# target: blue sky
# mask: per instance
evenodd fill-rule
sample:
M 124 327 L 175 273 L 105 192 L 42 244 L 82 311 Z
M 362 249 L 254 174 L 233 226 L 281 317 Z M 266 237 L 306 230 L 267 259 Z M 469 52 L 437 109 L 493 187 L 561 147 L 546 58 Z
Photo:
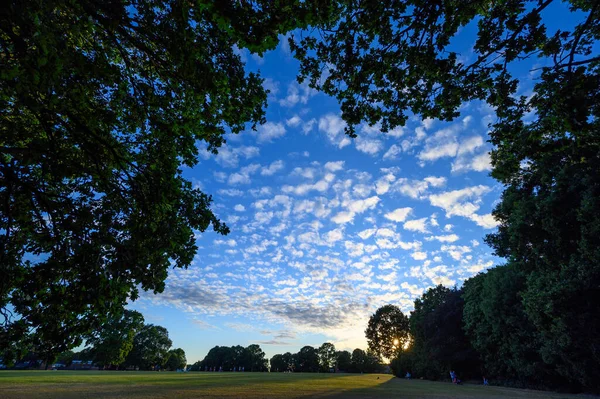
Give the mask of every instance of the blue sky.
M 461 285 L 464 280 L 500 262 L 482 240 L 485 234 L 493 232 L 496 224 L 490 213 L 503 188 L 489 176 L 488 124 L 494 121 L 494 110 L 478 101 L 462 105 L 461 116 L 451 123 L 411 118 L 406 126 L 383 135 L 377 127 L 360 126 L 356 140 L 344 136 L 339 106 L 335 100 L 296 83 L 297 64 L 284 43 L 263 58 L 240 51 L 249 71 L 259 69 L 270 92 L 266 123 L 257 130 L 227 137 L 227 143 L 217 156 L 202 151 L 200 164 L 184 173 L 196 186 L 213 195 L 215 213 L 231 227 L 231 233 L 225 237 L 209 232 L 197 236 L 199 252 L 188 270 L 171 270 L 164 293 L 157 295 L 146 293 L 130 307 L 142 311 L 147 321 L 167 327 L 175 347 L 184 348 L 189 363 L 201 360 L 212 346 L 260 344 L 269 357 L 277 353 L 298 351 L 304 345 L 318 346 L 327 340 L 340 349 L 366 348 L 364 332 L 368 318 L 381 305 L 392 303 L 409 313 L 414 299 L 434 284 Z M 539 59 L 514 67 L 521 80 L 520 94 L 530 95 Z M 473 56 L 474 28 L 468 25 L 453 44 L 466 62 Z M 554 21 L 560 13 L 551 10 L 549 15 Z

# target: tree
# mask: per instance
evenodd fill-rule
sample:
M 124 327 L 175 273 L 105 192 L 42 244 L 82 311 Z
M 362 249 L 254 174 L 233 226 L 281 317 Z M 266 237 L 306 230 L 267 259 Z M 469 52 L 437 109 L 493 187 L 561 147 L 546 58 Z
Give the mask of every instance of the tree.
M 247 346 L 246 350 L 248 354 L 249 360 L 249 364 L 248 371 L 268 371 L 268 362 L 266 358 L 265 359 L 265 354 L 262 350 L 259 345 L 255 344 Z
M 112 365 L 117 366 L 125 361 L 125 359 L 133 347 L 135 335 L 141 330 L 144 325 L 144 318 L 140 312 L 128 310 L 124 310 L 123 314 L 113 315 L 109 316 L 107 322 L 98 330 L 89 335 L 86 343 L 92 347 L 95 362 L 102 365 L 106 368 Z
M 319 371 L 319 358 L 317 350 L 313 347 L 309 346 L 304 346 L 299 351 L 296 356 L 296 360 L 297 366 L 294 371 L 309 372 L 315 372 Z
M 512 264 L 489 270 L 466 281 L 463 288 L 465 301 L 463 313 L 464 327 L 471 343 L 481 357 L 486 375 L 515 382 L 524 385 L 550 386 L 554 387 L 563 382 L 544 362 L 539 352 L 540 345 L 539 338 L 535 327 L 525 311 L 520 293 L 526 284 L 526 275 L 520 268 Z
M 150 324 L 146 324 L 136 335 L 133 342 L 133 347 L 125 362 L 126 365 L 136 366 L 144 370 L 151 370 L 161 366 L 166 361 L 168 352 L 173 342 L 169 338 L 167 330 L 163 327 Z
M 410 351 L 410 364 L 406 356 L 399 364 L 404 369 L 408 368 L 416 376 L 422 376 L 429 379 L 445 379 L 449 370 L 459 370 L 463 378 L 480 378 L 479 359 L 463 330 L 463 313 L 464 301 L 461 296 L 462 292 L 456 289 L 450 289 L 438 284 L 438 286 L 427 290 L 421 297 L 416 299 L 414 309 L 410 317 L 410 333 L 412 339 Z
M 270 364 L 270 371 L 273 372 L 280 372 L 287 371 L 287 365 L 283 358 L 283 354 L 276 354 L 271 358 L 269 362 Z
M 409 341 L 409 323 L 408 318 L 397 306 L 391 305 L 385 305 L 380 308 L 370 317 L 367 328 L 365 332 L 369 348 L 378 356 L 390 359 L 400 352 Z
M 339 351 L 337 352 L 336 353 L 336 368 L 340 371 L 348 372 L 352 371 L 352 355 L 350 352 L 346 351 Z
M 194 235 L 211 227 L 223 235 L 230 231 L 211 211 L 211 197 L 192 186 L 182 175 L 182 167 L 196 165 L 200 142 L 216 153 L 227 130 L 236 133 L 265 121 L 266 92 L 258 75 L 246 72 L 237 48 L 260 53 L 277 45 L 278 35 L 311 22 L 318 5 L 298 3 L 284 6 L 278 2 L 199 1 L 195 2 L 141 0 L 134 2 L 59 1 L 35 3 L 14 0 L 5 4 L 0 19 L 0 210 L 0 268 L 0 313 L 5 321 L 0 330 L 0 349 L 10 348 L 11 343 L 32 334 L 37 345 L 44 348 L 49 358 L 81 343 L 84 335 L 102 326 L 107 315 L 119 313 L 126 302 L 137 299 L 139 289 L 163 292 L 169 266 L 187 267 L 197 251 Z
M 362 350 L 357 348 L 352 353 L 351 362 L 353 369 L 353 371 L 360 372 L 365 372 L 366 370 L 367 357 L 366 352 Z
M 187 362 L 184 350 L 180 348 L 176 348 L 171 350 L 167 353 L 166 360 L 164 367 L 170 370 L 174 370 L 185 369 Z
M 319 359 L 320 370 L 325 372 L 329 372 L 331 368 L 335 366 L 336 362 L 336 354 L 335 347 L 332 343 L 326 342 L 321 345 L 317 350 Z
M 381 368 L 381 364 L 379 355 L 375 352 L 371 350 L 367 350 L 365 356 L 364 371 L 368 373 L 378 373 L 382 371 Z
M 56 363 L 58 363 L 62 364 L 66 367 L 69 367 L 72 363 L 74 359 L 75 355 L 75 353 L 74 352 L 69 350 L 58 355 L 56 359 Z

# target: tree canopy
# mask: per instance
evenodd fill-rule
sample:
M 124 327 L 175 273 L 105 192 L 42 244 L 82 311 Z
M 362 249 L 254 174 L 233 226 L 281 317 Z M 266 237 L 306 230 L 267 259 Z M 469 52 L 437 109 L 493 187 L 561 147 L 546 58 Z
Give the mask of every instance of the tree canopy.
M 86 340 L 86 344 L 92 347 L 95 355 L 95 361 L 106 367 L 113 365 L 117 366 L 124 362 L 126 357 L 131 351 L 133 347 L 136 335 L 144 327 L 144 318 L 139 312 L 135 311 L 125 310 L 122 315 L 113 316 L 109 316 L 107 322 L 102 325 L 100 329 L 88 335 Z
M 136 366 L 143 370 L 151 370 L 163 367 L 168 358 L 169 352 L 172 342 L 165 327 L 148 324 L 143 327 L 134 338 L 133 347 L 125 361 L 126 366 Z
M 226 132 L 237 133 L 263 122 L 267 94 L 257 73 L 247 73 L 236 49 L 243 48 L 260 53 L 277 46 L 278 35 L 310 22 L 319 5 L 279 2 L 196 1 L 63 1 L 38 2 L 14 0 L 4 4 L 0 22 L 0 248 L 0 312 L 4 321 L 0 330 L 0 346 L 9 358 L 29 334 L 28 342 L 48 351 L 48 357 L 80 344 L 84 335 L 98 328 L 110 314 L 120 312 L 126 300 L 136 300 L 139 289 L 161 293 L 169 266 L 187 267 L 197 251 L 194 235 L 211 227 L 224 235 L 229 229 L 211 211 L 211 197 L 196 188 L 182 176 L 182 167 L 196 165 L 200 140 L 216 153 Z
M 396 305 L 386 305 L 379 308 L 370 318 L 365 333 L 368 343 L 369 349 L 379 357 L 384 357 L 390 359 L 396 356 L 409 342 L 409 319 Z

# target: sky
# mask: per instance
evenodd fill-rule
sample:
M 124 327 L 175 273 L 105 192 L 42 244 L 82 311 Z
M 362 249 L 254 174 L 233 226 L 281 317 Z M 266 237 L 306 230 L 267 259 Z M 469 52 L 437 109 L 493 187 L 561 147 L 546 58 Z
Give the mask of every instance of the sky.
M 461 286 L 464 280 L 502 262 L 483 241 L 485 235 L 494 232 L 496 222 L 490 213 L 501 196 L 502 186 L 490 177 L 488 124 L 495 120 L 494 111 L 482 102 L 463 103 L 460 116 L 450 123 L 412 117 L 405 126 L 384 134 L 375 126 L 360 125 L 355 140 L 344 135 L 339 105 L 336 100 L 295 82 L 298 66 L 284 40 L 263 58 L 240 50 L 249 71 L 260 71 L 269 94 L 266 123 L 255 130 L 227 136 L 227 143 L 216 156 L 202 150 L 199 165 L 184 170 L 184 176 L 214 198 L 214 211 L 232 229 L 229 235 L 221 236 L 209 231 L 197 235 L 198 252 L 190 268 L 171 270 L 163 294 L 146 293 L 129 307 L 142 312 L 147 322 L 167 327 L 174 346 L 184 348 L 189 364 L 202 359 L 211 347 L 259 344 L 269 357 L 277 353 L 296 352 L 304 345 L 318 346 L 331 341 L 338 350 L 366 349 L 365 331 L 369 316 L 385 303 L 397 305 L 408 315 L 415 299 L 434 285 Z M 466 26 L 453 44 L 466 62 L 473 58 L 474 26 Z M 521 80 L 518 94 L 531 95 L 537 61 L 516 67 L 515 73 Z M 557 20 L 561 13 L 550 10 L 549 18 Z

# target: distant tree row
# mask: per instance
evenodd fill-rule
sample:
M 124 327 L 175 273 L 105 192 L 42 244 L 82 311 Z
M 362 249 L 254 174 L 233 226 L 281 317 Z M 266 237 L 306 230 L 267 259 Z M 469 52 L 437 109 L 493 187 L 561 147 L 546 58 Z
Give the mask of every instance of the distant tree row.
M 270 360 L 270 372 L 327 372 L 334 371 L 362 373 L 380 372 L 382 368 L 378 356 L 370 351 L 366 352 L 360 349 L 356 349 L 351 353 L 348 351 L 336 351 L 335 346 L 331 343 L 324 343 L 318 349 L 311 346 L 305 346 L 297 353 L 293 354 L 289 352 L 274 355 Z
M 204 359 L 193 364 L 190 368 L 191 371 L 206 371 L 213 370 L 230 371 L 243 369 L 244 371 L 259 372 L 268 371 L 268 361 L 265 357 L 265 353 L 258 344 L 252 344 L 245 348 L 239 345 L 230 347 L 224 346 L 215 346 L 207 354 Z
M 70 350 L 63 352 L 57 356 L 52 356 L 42 350 L 36 351 L 34 345 L 30 351 L 16 363 L 26 367 L 34 367 L 40 363 L 45 363 L 47 368 L 54 363 L 67 367 L 71 366 L 75 361 L 88 362 L 103 369 L 117 369 L 130 368 L 144 370 L 157 370 L 161 369 L 172 370 L 182 369 L 186 367 L 186 358 L 184 350 L 180 348 L 171 349 L 172 343 L 166 328 L 150 324 L 145 324 L 142 314 L 136 311 L 126 310 L 121 314 L 109 316 L 107 322 L 86 337 L 86 348 L 77 353 Z

